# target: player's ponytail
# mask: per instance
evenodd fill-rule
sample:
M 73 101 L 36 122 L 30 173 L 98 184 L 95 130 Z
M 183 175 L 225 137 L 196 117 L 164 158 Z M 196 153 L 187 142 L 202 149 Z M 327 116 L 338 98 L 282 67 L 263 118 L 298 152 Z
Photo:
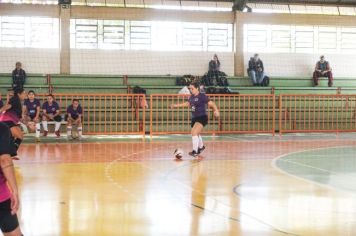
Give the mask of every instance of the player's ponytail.
M 24 89 L 22 88 L 14 88 L 13 92 L 14 90 L 14 96 L 18 96 L 16 97 L 20 96 L 18 95 L 24 92 Z

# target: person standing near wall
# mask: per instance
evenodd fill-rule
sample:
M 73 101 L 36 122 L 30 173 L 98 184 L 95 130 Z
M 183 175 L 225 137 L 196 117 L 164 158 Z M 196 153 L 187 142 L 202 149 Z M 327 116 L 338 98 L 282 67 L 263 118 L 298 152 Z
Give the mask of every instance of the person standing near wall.
M 322 55 L 321 57 L 320 55 L 320 60 L 316 63 L 315 70 L 313 74 L 313 86 L 317 86 L 318 84 L 319 77 L 328 77 L 328 86 L 331 87 L 332 87 L 333 83 L 333 76 L 329 62 L 324 59 L 326 58 Z
M 12 72 L 12 87 L 14 90 L 17 89 L 22 89 L 24 86 L 26 79 L 26 72 L 22 69 L 22 65 L 21 62 L 16 62 L 16 67 Z

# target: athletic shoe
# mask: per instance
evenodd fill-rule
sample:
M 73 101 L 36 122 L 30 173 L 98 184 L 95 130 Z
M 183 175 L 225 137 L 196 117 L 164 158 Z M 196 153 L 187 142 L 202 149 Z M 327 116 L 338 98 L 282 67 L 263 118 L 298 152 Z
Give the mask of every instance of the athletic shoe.
M 205 150 L 205 146 L 201 147 L 203 148 L 198 148 L 198 152 L 197 153 L 199 154 Z
M 189 155 L 195 157 L 199 156 L 198 155 L 198 153 L 194 150 L 191 152 L 189 152 Z
M 58 130 L 59 131 L 55 131 L 55 135 L 58 137 L 60 137 L 60 131 Z
M 48 131 L 44 131 L 43 134 L 44 138 L 45 137 L 48 135 Z

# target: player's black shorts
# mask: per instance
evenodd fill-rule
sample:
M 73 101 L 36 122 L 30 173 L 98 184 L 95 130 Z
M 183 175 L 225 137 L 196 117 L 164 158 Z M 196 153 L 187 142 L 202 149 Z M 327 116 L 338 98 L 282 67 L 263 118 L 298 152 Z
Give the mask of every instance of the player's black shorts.
M 13 127 L 18 126 L 20 125 L 16 124 L 12 121 L 2 121 L 3 124 L 4 122 L 5 126 L 6 124 L 8 128 L 12 128 Z
M 55 116 L 54 115 L 53 120 L 56 122 L 61 122 L 62 121 L 62 117 L 59 115 Z
M 14 215 L 11 214 L 11 200 L 9 199 L 5 201 L 0 203 L 0 228 L 3 233 L 8 233 L 14 231 L 19 225 L 18 219 L 16 214 Z
M 12 142 L 12 138 L 10 130 L 10 128 L 6 123 L 2 122 L 0 122 L 0 155 L 5 154 L 12 154 L 15 150 L 14 151 L 14 146 Z
M 34 120 L 36 117 L 36 115 L 29 115 L 30 121 L 34 121 Z
M 203 125 L 203 127 L 207 125 L 208 123 L 208 117 L 206 116 L 202 116 L 198 117 L 192 118 L 191 123 L 191 127 L 193 127 L 196 122 L 197 122 Z
M 71 115 L 71 118 L 74 120 L 78 119 L 79 116 L 77 115 Z M 69 117 L 67 114 L 65 117 L 66 122 L 67 121 Z

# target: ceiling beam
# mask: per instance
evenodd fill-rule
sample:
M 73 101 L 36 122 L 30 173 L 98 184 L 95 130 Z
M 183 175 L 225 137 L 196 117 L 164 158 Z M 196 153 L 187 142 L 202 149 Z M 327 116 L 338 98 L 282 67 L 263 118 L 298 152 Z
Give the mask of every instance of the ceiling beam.
M 304 5 L 333 6 L 345 6 L 356 7 L 356 0 L 351 0 L 353 1 L 347 0 L 348 1 L 338 0 L 313 0 L 309 1 L 287 0 L 248 0 L 245 2 L 250 3 L 271 4 L 287 4 L 300 5 Z M 237 0 L 200 0 L 198 1 L 217 2 L 234 2 Z M 179 0 L 182 1 L 192 1 L 190 0 Z M 170 0 L 165 0 L 168 1 Z

